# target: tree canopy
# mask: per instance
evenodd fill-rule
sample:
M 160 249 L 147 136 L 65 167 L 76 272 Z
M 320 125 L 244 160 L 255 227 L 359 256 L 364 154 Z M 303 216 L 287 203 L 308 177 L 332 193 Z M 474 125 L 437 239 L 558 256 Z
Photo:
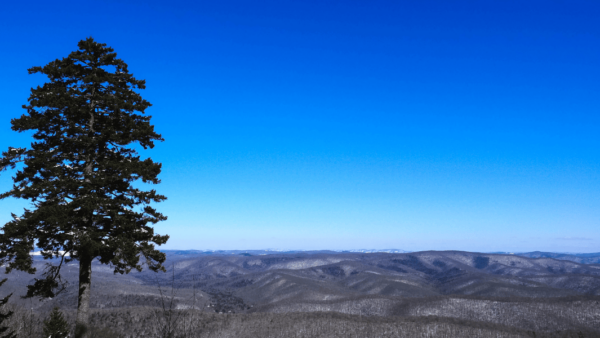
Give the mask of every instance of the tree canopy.
M 68 323 L 64 317 L 64 316 L 58 307 L 54 307 L 49 316 L 43 322 L 44 325 L 43 328 L 44 337 L 51 338 L 68 338 L 70 330 Z
M 0 199 L 11 197 L 29 200 L 32 205 L 20 215 L 12 214 L 13 219 L 2 227 L 0 237 L 0 258 L 6 265 L 6 273 L 14 269 L 35 273 L 31 252 L 37 245 L 44 259 L 59 258 L 58 263 L 47 265 L 42 278 L 29 285 L 27 296 L 53 297 L 62 287 L 60 268 L 65 262 L 80 260 L 80 299 L 83 279 L 91 279 L 91 263 L 93 259 L 112 266 L 115 273 L 126 273 L 133 269 L 141 270 L 144 265 L 155 271 L 162 270 L 165 255 L 154 247 L 166 243 L 169 237 L 155 234 L 152 225 L 167 218 L 151 205 L 167 199 L 153 189 L 145 191 L 133 182 L 140 180 L 145 183 L 158 184 L 161 165 L 150 158 L 142 159 L 135 147 L 153 148 L 156 141 L 164 141 L 150 122 L 151 116 L 145 115 L 146 109 L 152 105 L 138 93 L 145 88 L 145 81 L 136 79 L 128 70 L 127 64 L 119 59 L 112 48 L 88 38 L 79 42 L 78 49 L 64 58 L 55 60 L 42 67 L 33 67 L 28 70 L 30 74 L 38 73 L 46 75 L 50 81 L 32 89 L 23 116 L 11 120 L 12 130 L 17 132 L 34 131 L 30 148 L 8 148 L 0 158 L 0 171 L 17 168 L 12 189 L 0 195 Z M 88 270 L 90 276 L 83 276 Z
M 4 322 L 8 319 L 13 315 L 13 311 L 9 310 L 5 313 L 1 313 L 0 311 L 0 338 L 16 338 L 16 334 L 12 331 L 9 330 L 9 327 L 5 326 L 3 326 Z M 1 299 L 0 300 L 0 308 L 4 308 L 4 304 L 5 306 L 7 304 L 9 299 L 12 295 L 12 293 Z M 0 286 L 2 286 L 7 280 L 7 278 L 4 279 L 0 281 Z

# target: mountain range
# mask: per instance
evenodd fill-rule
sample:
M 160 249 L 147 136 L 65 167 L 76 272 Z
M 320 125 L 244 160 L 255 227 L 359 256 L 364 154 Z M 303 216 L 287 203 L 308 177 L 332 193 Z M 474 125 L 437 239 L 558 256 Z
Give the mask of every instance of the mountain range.
M 286 252 L 263 250 L 202 251 L 188 250 L 167 251 L 166 273 L 156 273 L 147 270 L 115 276 L 111 267 L 97 263 L 93 264 L 92 307 L 104 311 L 131 308 L 159 308 L 167 296 L 177 309 L 198 309 L 203 312 L 240 314 L 263 313 L 279 314 L 294 313 L 334 313 L 359 316 L 418 318 L 432 316 L 501 325 L 521 330 L 549 331 L 556 330 L 583 330 L 600 333 L 600 254 L 569 254 L 536 252 L 512 254 L 480 253 L 458 251 L 386 252 L 366 250 L 348 251 L 294 251 Z M 15 301 L 44 312 L 55 306 L 71 310 L 76 306 L 78 266 L 73 261 L 63 268 L 64 277 L 69 283 L 65 291 L 57 297 L 34 303 L 14 297 Z M 2 291 L 23 295 L 35 276 L 22 273 L 11 273 Z M 33 256 L 38 271 L 43 271 L 45 262 L 40 256 Z

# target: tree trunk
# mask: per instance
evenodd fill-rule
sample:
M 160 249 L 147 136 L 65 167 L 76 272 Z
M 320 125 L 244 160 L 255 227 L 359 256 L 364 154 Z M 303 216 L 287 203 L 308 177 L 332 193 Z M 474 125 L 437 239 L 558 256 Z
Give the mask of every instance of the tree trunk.
M 93 257 L 84 252 L 80 258 L 79 283 L 78 305 L 75 332 L 75 338 L 90 338 L 89 329 L 89 305 L 91 294 L 91 268 Z M 90 114 L 89 127 L 92 134 L 95 132 L 94 127 L 95 115 L 95 105 L 93 99 L 95 92 L 95 88 L 93 88 L 89 99 L 90 101 Z M 86 164 L 84 170 L 86 177 L 84 182 L 89 183 L 93 172 L 93 161 L 92 154 L 88 153 L 86 156 Z M 84 217 L 84 221 L 88 221 Z
M 91 293 L 91 283 L 92 261 L 91 257 L 84 256 L 80 258 L 79 285 L 78 308 L 77 312 L 75 336 L 77 338 L 89 338 L 89 305 Z

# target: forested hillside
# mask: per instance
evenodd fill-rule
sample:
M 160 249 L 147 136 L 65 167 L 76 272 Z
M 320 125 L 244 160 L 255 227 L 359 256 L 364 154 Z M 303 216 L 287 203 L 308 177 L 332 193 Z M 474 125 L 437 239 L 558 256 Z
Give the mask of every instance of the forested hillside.
M 181 337 L 567 337 L 594 337 L 600 335 L 600 265 L 579 263 L 545 257 L 533 258 L 511 255 L 461 252 L 369 253 L 302 252 L 280 253 L 224 252 L 216 253 L 180 251 L 168 253 L 167 273 L 135 272 L 125 275 L 114 275 L 109 267 L 95 265 L 91 304 L 96 336 L 149 337 L 169 337 L 169 333 Z M 8 306 L 16 311 L 9 323 L 21 337 L 39 336 L 43 320 L 54 306 L 59 306 L 72 324 L 77 298 L 76 279 L 78 266 L 67 266 L 65 270 L 70 283 L 65 292 L 52 299 L 24 300 L 14 296 Z M 14 272 L 0 292 L 19 295 L 25 292 L 24 285 L 34 276 Z M 36 258 L 35 264 L 43 269 L 43 260 Z

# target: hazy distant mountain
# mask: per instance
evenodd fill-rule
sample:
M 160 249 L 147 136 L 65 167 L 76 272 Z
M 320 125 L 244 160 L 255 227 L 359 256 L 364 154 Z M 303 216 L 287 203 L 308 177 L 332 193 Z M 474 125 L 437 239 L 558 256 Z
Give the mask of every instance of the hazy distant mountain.
M 397 249 L 359 249 L 337 250 L 290 250 L 268 249 L 261 250 L 161 250 L 170 255 L 239 255 L 247 254 L 251 255 L 290 254 L 296 253 L 311 254 L 325 254 L 348 253 L 411 253 L 412 251 Z M 559 253 L 534 251 L 536 252 L 515 253 L 509 252 L 492 252 L 486 254 L 511 255 L 532 258 L 552 258 L 560 260 L 566 260 L 583 264 L 600 264 L 600 253 Z
M 342 250 L 290 250 L 268 249 L 261 250 L 160 250 L 166 253 L 173 255 L 209 255 L 220 254 L 224 255 L 237 254 L 242 254 L 261 255 L 279 253 L 283 254 L 296 253 L 314 254 L 339 253 L 352 253 L 356 252 L 365 253 L 376 253 L 380 252 L 387 253 L 408 253 L 409 251 L 398 249 L 364 249 Z
M 552 258 L 560 260 L 566 260 L 575 262 L 583 264 L 600 264 L 600 253 L 558 253 L 544 252 L 534 251 L 536 252 L 520 253 L 516 253 L 516 255 L 533 258 Z
M 378 252 L 387 253 L 408 253 L 411 251 L 407 251 L 398 249 L 358 249 L 354 250 L 342 250 L 338 252 L 352 252 L 371 253 L 380 253 Z

